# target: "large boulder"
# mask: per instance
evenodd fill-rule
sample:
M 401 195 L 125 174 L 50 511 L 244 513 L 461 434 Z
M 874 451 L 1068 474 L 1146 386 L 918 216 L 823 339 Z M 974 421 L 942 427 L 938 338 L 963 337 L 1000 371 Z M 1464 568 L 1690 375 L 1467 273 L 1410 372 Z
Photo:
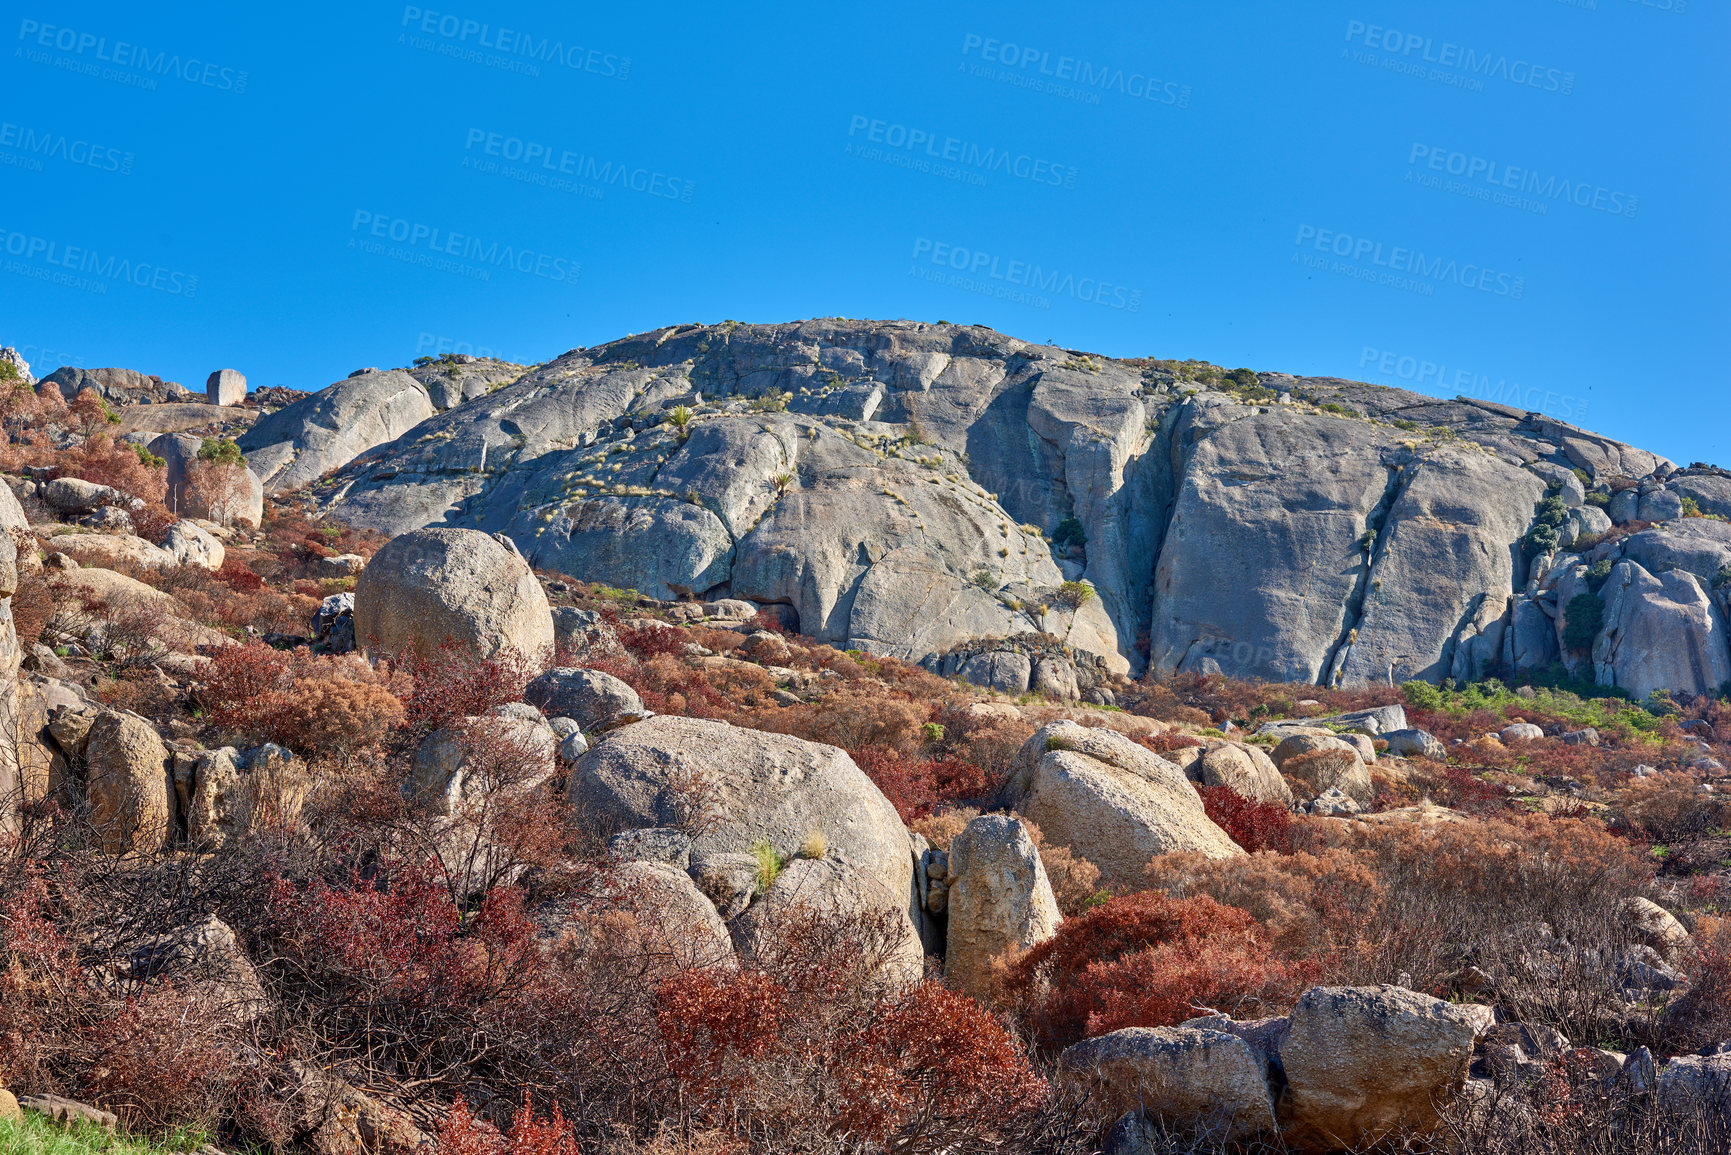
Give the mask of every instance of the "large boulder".
M 509 649 L 543 669 L 551 658 L 555 640 L 550 608 L 539 582 L 509 540 L 465 529 L 427 529 L 400 535 L 381 548 L 356 581 L 354 616 L 357 641 L 371 651 L 388 655 L 412 650 L 430 658 L 447 645 L 484 658 Z
M 436 412 L 423 385 L 402 370 L 366 372 L 340 381 L 259 421 L 238 440 L 267 492 L 274 494 L 298 488 L 348 463 L 367 450 L 399 437 Z
M 893 936 L 889 975 L 897 981 L 917 981 L 924 956 L 910 916 L 914 901 L 912 852 L 908 833 L 892 805 L 843 750 L 816 743 L 694 718 L 659 716 L 612 731 L 576 763 L 567 782 L 573 821 L 600 836 L 642 827 L 684 827 L 692 836 L 692 865 L 725 854 L 773 853 L 786 867 L 729 927 L 743 957 L 774 949 L 785 919 L 803 911 L 880 920 Z
M 1019 749 L 1002 800 L 1039 826 L 1047 843 L 1064 847 L 1099 866 L 1106 883 L 1140 889 L 1147 864 L 1155 855 L 1190 850 L 1218 859 L 1246 853 L 1206 816 L 1199 796 L 1181 770 L 1122 735 L 1106 728 L 1088 728 L 1063 720 L 1043 726 Z
M 175 753 L 173 775 L 176 804 L 188 843 L 197 850 L 215 850 L 262 827 L 291 830 L 298 821 L 312 782 L 303 763 L 285 748 L 269 743 L 242 752 L 230 746 L 191 754 Z
M 80 516 L 91 513 L 107 505 L 115 505 L 124 509 L 130 505 L 130 500 L 126 495 L 111 487 L 73 477 L 51 479 L 41 490 L 42 499 L 54 512 L 63 516 Z
M 1395 986 L 1315 988 L 1302 995 L 1290 1017 L 1288 1034 L 1280 1053 L 1288 1088 L 1280 1103 L 1280 1117 L 1289 1141 L 1300 1147 L 1321 1150 L 1364 1147 L 1396 1134 L 1429 1132 L 1439 1124 L 1438 1112 L 1463 1086 L 1480 1022 L 1473 1013 L 1441 1000 Z
M 37 389 L 53 386 L 57 389 L 69 404 L 82 390 L 91 389 L 115 407 L 138 404 L 169 404 L 193 400 L 194 394 L 176 382 L 166 381 L 160 377 L 118 367 L 106 367 L 87 369 L 63 365 L 43 378 Z
M 219 406 L 235 406 L 243 404 L 247 395 L 247 384 L 245 376 L 237 370 L 224 368 L 212 372 L 206 380 L 206 400 L 208 404 Z
M 1139 1111 L 1181 1131 L 1201 1133 L 1215 1139 L 1241 1140 L 1274 1133 L 1276 1126 L 1273 1101 L 1266 1077 L 1264 1057 L 1243 1038 L 1217 1029 L 1187 1027 L 1125 1028 L 1083 1041 L 1065 1050 L 1059 1061 L 1059 1081 L 1070 1090 L 1087 1096 L 1090 1108 L 1110 1117 Z
M 952 840 L 948 853 L 948 919 L 945 956 L 945 978 L 966 993 L 982 997 L 992 989 L 993 963 L 1045 941 L 1055 935 L 1061 916 L 1038 851 L 1024 823 L 1011 815 L 989 814 L 975 818 Z
M 637 859 L 619 864 L 611 881 L 618 904 L 632 912 L 653 953 L 669 955 L 680 968 L 701 967 L 734 967 L 738 960 L 728 928 L 710 899 L 705 896 L 685 870 L 674 864 Z
M 525 700 L 539 708 L 548 716 L 572 719 L 584 733 L 603 731 L 622 723 L 641 720 L 647 713 L 637 692 L 622 680 L 605 672 L 583 668 L 557 667 L 539 676 L 529 683 L 524 695 Z
M 1251 800 L 1290 808 L 1293 800 L 1291 789 L 1268 753 L 1257 746 L 1225 742 L 1215 742 L 1207 746 L 1195 765 L 1199 779 L 1205 786 L 1224 786 Z
M 83 566 L 110 568 L 118 563 L 159 570 L 179 563 L 173 554 L 139 537 L 129 534 L 81 533 L 59 533 L 49 540 L 50 548 L 71 558 Z
M 1616 564 L 1600 593 L 1604 601 L 1604 626 L 1593 646 L 1592 656 L 1599 683 L 1624 688 L 1637 700 L 1643 700 L 1655 690 L 1677 690 L 1693 695 L 1713 695 L 1731 679 L 1731 660 L 1725 617 L 1701 579 L 1684 570 L 1670 570 L 1655 576 L 1631 560 Z
M 138 716 L 105 709 L 98 714 L 83 745 L 89 819 L 103 851 L 113 854 L 156 851 L 165 845 L 174 828 L 174 811 L 167 749 L 153 728 Z
M 164 459 L 167 485 L 165 504 L 169 510 L 187 518 L 201 518 L 224 526 L 242 524 L 256 528 L 262 521 L 264 489 L 259 477 L 246 465 L 215 465 L 199 460 L 204 438 L 186 434 L 163 434 L 148 442 L 149 451 Z

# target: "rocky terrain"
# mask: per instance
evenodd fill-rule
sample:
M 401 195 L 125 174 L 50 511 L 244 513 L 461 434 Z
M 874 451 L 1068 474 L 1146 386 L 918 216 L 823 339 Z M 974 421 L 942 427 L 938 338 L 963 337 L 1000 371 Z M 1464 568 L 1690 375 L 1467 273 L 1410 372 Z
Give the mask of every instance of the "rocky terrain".
M 975 326 L 818 320 L 786 325 L 676 326 L 572 352 L 532 368 L 452 358 L 406 371 L 364 372 L 276 415 L 241 439 L 274 492 L 308 484 L 330 515 L 389 534 L 436 523 L 509 534 L 534 565 L 662 597 L 735 597 L 791 607 L 801 632 L 844 646 L 920 661 L 980 639 L 1046 632 L 1103 659 L 1115 673 L 1195 672 L 1348 686 L 1540 673 L 1554 667 L 1645 698 L 1655 690 L 1714 694 L 1731 676 L 1725 620 L 1731 566 L 1731 477 L 1709 466 L 1689 467 L 1542 416 L 1472 399 L 1447 401 L 1377 386 L 1179 362 L 1123 361 L 1026 342 Z M 1094 591 L 1078 604 L 1066 581 Z
M 337 1155 L 720 1155 L 724 1152 L 1461 1152 L 1722 1152 L 1731 1131 L 1731 705 L 1711 677 L 1722 598 L 1697 573 L 1717 563 L 1716 472 L 1670 466 L 1591 435 L 1485 409 L 1374 390 L 1182 363 L 1112 363 L 954 326 L 821 324 L 669 330 L 529 368 L 455 358 L 354 376 L 265 414 L 235 388 L 202 424 L 163 421 L 198 402 L 114 401 L 88 384 L 70 397 L 10 360 L 0 528 L 0 1141 L 18 1112 L 195 1146 Z M 1308 665 L 1243 679 L 1225 669 L 1248 638 Z M 1431 666 L 1384 662 L 1394 651 L 1442 638 Z

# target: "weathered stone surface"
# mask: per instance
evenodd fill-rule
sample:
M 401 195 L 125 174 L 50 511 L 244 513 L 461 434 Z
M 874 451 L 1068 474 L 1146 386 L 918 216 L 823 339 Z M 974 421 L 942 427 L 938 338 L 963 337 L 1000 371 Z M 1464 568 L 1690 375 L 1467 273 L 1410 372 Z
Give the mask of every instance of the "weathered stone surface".
M 1673 570 L 1655 576 L 1630 560 L 1615 565 L 1601 592 L 1605 604 L 1603 629 L 1593 647 L 1593 661 L 1599 683 L 1624 688 L 1638 701 L 1659 689 L 1675 689 L 1691 694 L 1713 694 L 1731 678 L 1731 652 L 1727 646 L 1726 621 L 1700 580 L 1686 571 Z
M 1544 730 L 1536 725 L 1523 721 L 1518 721 L 1506 727 L 1500 733 L 1500 739 L 1506 743 L 1516 741 L 1535 741 L 1545 738 Z
M 90 533 L 61 533 L 50 539 L 50 548 L 76 560 L 82 565 L 103 568 L 124 564 L 156 569 L 178 564 L 175 557 L 167 551 L 133 535 Z
M 278 493 L 306 485 L 331 470 L 349 464 L 361 453 L 398 437 L 436 412 L 423 386 L 403 371 L 391 370 L 350 377 L 260 420 L 237 440 L 267 492 Z
M 1020 694 L 1029 690 L 1032 665 L 1027 654 L 1011 651 L 989 651 L 970 658 L 962 667 L 960 677 L 972 685 L 1009 694 Z
M 84 389 L 91 389 L 112 405 L 159 404 L 193 401 L 197 396 L 177 383 L 129 369 L 110 367 L 87 369 L 63 365 L 44 377 L 38 387 L 38 391 L 50 385 L 57 387 L 68 404 Z
M 1089 1096 L 1090 1108 L 1108 1117 L 1129 1112 L 1144 1112 L 1170 1125 L 1220 1138 L 1243 1139 L 1274 1133 L 1276 1126 L 1272 1098 L 1266 1081 L 1264 1060 L 1243 1037 L 1213 1029 L 1183 1026 L 1156 1028 L 1126 1028 L 1088 1039 L 1067 1049 L 1060 1058 L 1059 1079 L 1068 1089 Z
M 172 558 L 175 564 L 193 566 L 213 571 L 220 570 L 226 557 L 225 547 L 216 538 L 193 522 L 183 520 L 170 527 L 162 547 Z
M 737 958 L 729 930 L 716 908 L 681 867 L 668 862 L 634 859 L 618 865 L 615 874 L 620 904 L 636 914 L 640 928 L 648 930 L 657 946 L 671 954 L 681 968 L 737 965 Z
M 638 694 L 625 682 L 605 672 L 581 668 L 557 667 L 535 678 L 525 690 L 525 700 L 541 709 L 550 716 L 571 718 L 585 732 L 604 731 L 618 724 L 647 717 L 647 713 Z
M 77 478 L 65 477 L 49 481 L 41 490 L 42 500 L 55 512 L 62 515 L 85 515 L 111 503 L 125 509 L 130 503 L 126 495 L 113 488 Z
M 244 403 L 247 395 L 247 384 L 245 376 L 237 370 L 225 368 L 212 372 L 206 380 L 206 400 L 208 404 L 219 406 L 236 406 Z
M 1682 497 L 1687 497 L 1695 501 L 1703 513 L 1720 517 L 1731 517 L 1731 476 L 1719 474 L 1692 474 L 1672 478 L 1668 483 L 1668 488 Z
M 984 996 L 992 987 L 994 961 L 1006 958 L 1011 952 L 1028 949 L 1053 936 L 1062 918 L 1038 852 L 1023 822 L 1011 816 L 990 813 L 974 819 L 952 840 L 948 855 L 948 923 L 945 962 L 945 980 L 971 995 Z
M 1201 782 L 1209 786 L 1227 786 L 1242 796 L 1256 801 L 1289 807 L 1293 798 L 1290 787 L 1267 752 L 1256 746 L 1217 741 L 1207 747 L 1198 762 Z
M 174 820 L 173 797 L 170 787 L 167 750 L 151 726 L 138 716 L 103 709 L 96 717 L 83 745 L 89 818 L 104 852 L 115 854 L 160 850 L 172 833 Z
M 608 840 L 608 853 L 623 859 L 669 863 L 683 871 L 689 867 L 691 856 L 691 840 L 689 835 L 679 829 L 664 827 L 652 827 L 624 831 Z
M 1018 751 L 1003 799 L 1039 826 L 1047 842 L 1065 847 L 1101 867 L 1103 880 L 1117 885 L 1142 886 L 1145 866 L 1157 854 L 1194 850 L 1212 857 L 1231 857 L 1245 853 L 1207 817 L 1197 794 L 1179 768 L 1108 728 L 1088 729 L 1067 721 L 1042 726 Z
M 820 744 L 699 719 L 659 716 L 611 731 L 583 757 L 569 776 L 568 790 L 574 821 L 599 833 L 642 827 L 685 827 L 697 819 L 692 846 L 693 865 L 718 854 L 746 853 L 760 838 L 791 860 L 771 887 L 732 921 L 733 941 L 743 957 L 772 948 L 781 919 L 805 908 L 830 913 L 862 912 L 888 918 L 901 939 L 893 968 L 897 982 L 917 980 L 923 955 L 909 914 L 913 903 L 913 866 L 907 832 L 892 806 L 844 751 Z M 815 835 L 823 841 L 823 858 L 793 858 Z
M 510 379 L 516 368 L 489 370 L 484 390 L 442 384 L 478 363 L 441 360 L 414 373 L 441 394 L 404 423 L 322 458 L 341 473 L 319 496 L 338 515 L 392 533 L 438 523 L 511 533 L 537 566 L 662 597 L 741 598 L 791 607 L 803 632 L 833 644 L 918 660 L 970 640 L 1044 631 L 1105 658 L 1114 673 L 1140 671 L 1142 635 L 1155 668 L 1351 684 L 1480 676 L 1499 663 L 1535 670 L 1549 659 L 1532 615 L 1522 539 L 1547 484 L 1561 487 L 1571 536 L 1603 526 L 1573 470 L 1640 480 L 1649 506 L 1674 514 L 1685 484 L 1711 488 L 1715 474 L 1658 481 L 1671 467 L 1656 456 L 1544 417 L 1469 399 L 1449 401 L 1344 381 L 1264 374 L 1293 404 L 1246 404 L 1239 395 L 1182 386 L 1167 370 L 1028 343 L 980 327 L 827 319 L 780 325 L 675 326 L 568 353 Z M 255 464 L 276 489 L 305 417 L 248 436 Z M 1053 592 L 1065 577 L 1086 582 L 1096 595 L 1074 612 L 1054 610 Z M 1055 549 L 1048 536 L 1072 517 L 1082 532 Z M 666 420 L 672 404 L 689 405 L 694 419 L 677 429 Z M 1628 490 L 1627 518 L 1641 512 L 1639 490 Z M 368 373 L 333 388 L 339 390 L 392 373 Z
M 515 548 L 489 535 L 463 529 L 428 529 L 401 535 L 382 547 L 356 581 L 354 617 L 357 639 L 365 647 L 385 655 L 412 649 L 430 657 L 447 643 L 483 657 L 511 649 L 530 662 L 544 667 L 553 654 L 554 636 L 550 607 L 540 584 Z
M 1287 1039 L 1280 1052 L 1289 1090 L 1280 1103 L 1281 1120 L 1291 1143 L 1325 1150 L 1361 1146 L 1406 1129 L 1421 1133 L 1434 1129 L 1439 1120 L 1437 1109 L 1461 1089 L 1476 1038 L 1473 1018 L 1453 1005 L 1403 988 L 1385 985 L 1367 988 L 1314 988 L 1303 995 L 1291 1014 Z
M 1384 734 L 1390 754 L 1401 757 L 1422 757 L 1442 762 L 1447 756 L 1447 750 L 1439 739 L 1421 729 L 1408 729 Z
M 1675 962 L 1691 944 L 1691 936 L 1675 916 L 1649 899 L 1641 896 L 1633 896 L 1620 903 L 1618 912 L 1623 921 L 1640 936 L 1644 943 L 1658 952 L 1667 962 Z

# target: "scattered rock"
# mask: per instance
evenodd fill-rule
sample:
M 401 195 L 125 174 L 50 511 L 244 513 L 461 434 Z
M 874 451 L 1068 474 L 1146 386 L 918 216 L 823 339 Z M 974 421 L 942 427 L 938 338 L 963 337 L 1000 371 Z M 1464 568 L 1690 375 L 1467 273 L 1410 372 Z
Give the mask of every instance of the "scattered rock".
M 1475 1041 L 1474 1018 L 1448 1003 L 1399 987 L 1386 985 L 1370 988 L 1314 988 L 1303 995 L 1291 1014 L 1288 1037 L 1280 1053 L 1289 1088 L 1279 1107 L 1289 1141 L 1322 1149 L 1366 1146 L 1398 1132 L 1428 1133 L 1439 1123 L 1438 1109 L 1462 1088 Z
M 110 854 L 157 851 L 165 844 L 173 828 L 173 798 L 169 787 L 168 752 L 153 728 L 138 716 L 104 709 L 95 716 L 83 745 L 90 820 L 103 850 Z
M 16 1101 L 21 1108 L 43 1114 L 68 1127 L 77 1124 L 89 1124 L 112 1133 L 117 1129 L 119 1121 L 116 1115 L 100 1108 L 54 1095 L 23 1096 Z
M 1014 952 L 1028 949 L 1052 937 L 1062 919 L 1037 849 L 1022 821 L 1009 815 L 989 814 L 973 819 L 951 842 L 947 862 L 949 916 L 945 968 L 945 979 L 965 992 L 979 997 L 991 989 L 994 963 Z
M 1389 754 L 1402 757 L 1421 757 L 1436 761 L 1446 761 L 1447 751 L 1442 742 L 1423 729 L 1406 729 L 1388 733 L 1382 736 L 1387 740 Z
M 583 732 L 598 733 L 649 717 L 637 692 L 619 678 L 601 671 L 570 667 L 556 667 L 532 680 L 525 691 L 524 700 L 535 705 L 548 715 L 571 718 Z
M 1157 854 L 1194 850 L 1212 857 L 1231 857 L 1245 853 L 1204 813 L 1200 798 L 1180 769 L 1114 731 L 1062 721 L 1045 725 L 1023 745 L 1014 762 L 1003 799 L 1039 826 L 1047 839 L 1100 866 L 1104 882 L 1140 888 L 1147 862 Z
M 1534 741 L 1542 739 L 1545 735 L 1542 727 L 1523 721 L 1518 721 L 1502 729 L 1500 733 L 1500 739 L 1506 743 L 1516 741 Z
M 1123 1028 L 1068 1047 L 1059 1060 L 1059 1080 L 1070 1090 L 1089 1096 L 1090 1107 L 1110 1116 L 1143 1111 L 1167 1124 L 1219 1138 L 1242 1140 L 1274 1132 L 1276 1121 L 1263 1060 L 1243 1037 L 1217 1030 L 1187 1027 Z

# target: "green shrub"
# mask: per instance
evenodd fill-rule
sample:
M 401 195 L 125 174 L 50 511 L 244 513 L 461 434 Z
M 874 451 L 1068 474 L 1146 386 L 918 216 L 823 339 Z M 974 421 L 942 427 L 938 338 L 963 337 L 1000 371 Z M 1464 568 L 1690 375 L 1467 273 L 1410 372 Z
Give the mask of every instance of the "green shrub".
M 1566 609 L 1566 622 L 1563 641 L 1566 648 L 1577 652 L 1590 650 L 1603 625 L 1605 605 L 1604 601 L 1597 593 L 1580 593 L 1571 599 Z
M 1613 567 L 1613 561 L 1609 558 L 1602 558 L 1589 567 L 1586 576 L 1589 591 L 1594 594 L 1598 594 L 1608 579 Z
M 1085 582 L 1077 581 L 1068 581 L 1061 584 L 1053 600 L 1063 607 L 1073 611 L 1084 605 L 1096 595 L 1093 588 Z
M 1087 536 L 1079 519 L 1073 516 L 1062 520 L 1054 532 L 1052 538 L 1053 543 L 1061 548 L 1066 548 L 1071 545 L 1085 548 L 1087 544 Z
M 1402 684 L 1401 691 L 1406 704 L 1415 709 L 1434 711 L 1441 709 L 1445 703 L 1442 691 L 1436 686 L 1420 680 L 1411 680 Z
M 1609 493 L 1598 491 L 1587 493 L 1585 500 L 1586 504 L 1592 506 L 1600 508 L 1608 507 L 1611 499 Z
M 231 439 L 215 437 L 203 438 L 198 454 L 198 459 L 209 464 L 229 466 L 242 466 L 246 464 L 246 460 L 237 443 Z

